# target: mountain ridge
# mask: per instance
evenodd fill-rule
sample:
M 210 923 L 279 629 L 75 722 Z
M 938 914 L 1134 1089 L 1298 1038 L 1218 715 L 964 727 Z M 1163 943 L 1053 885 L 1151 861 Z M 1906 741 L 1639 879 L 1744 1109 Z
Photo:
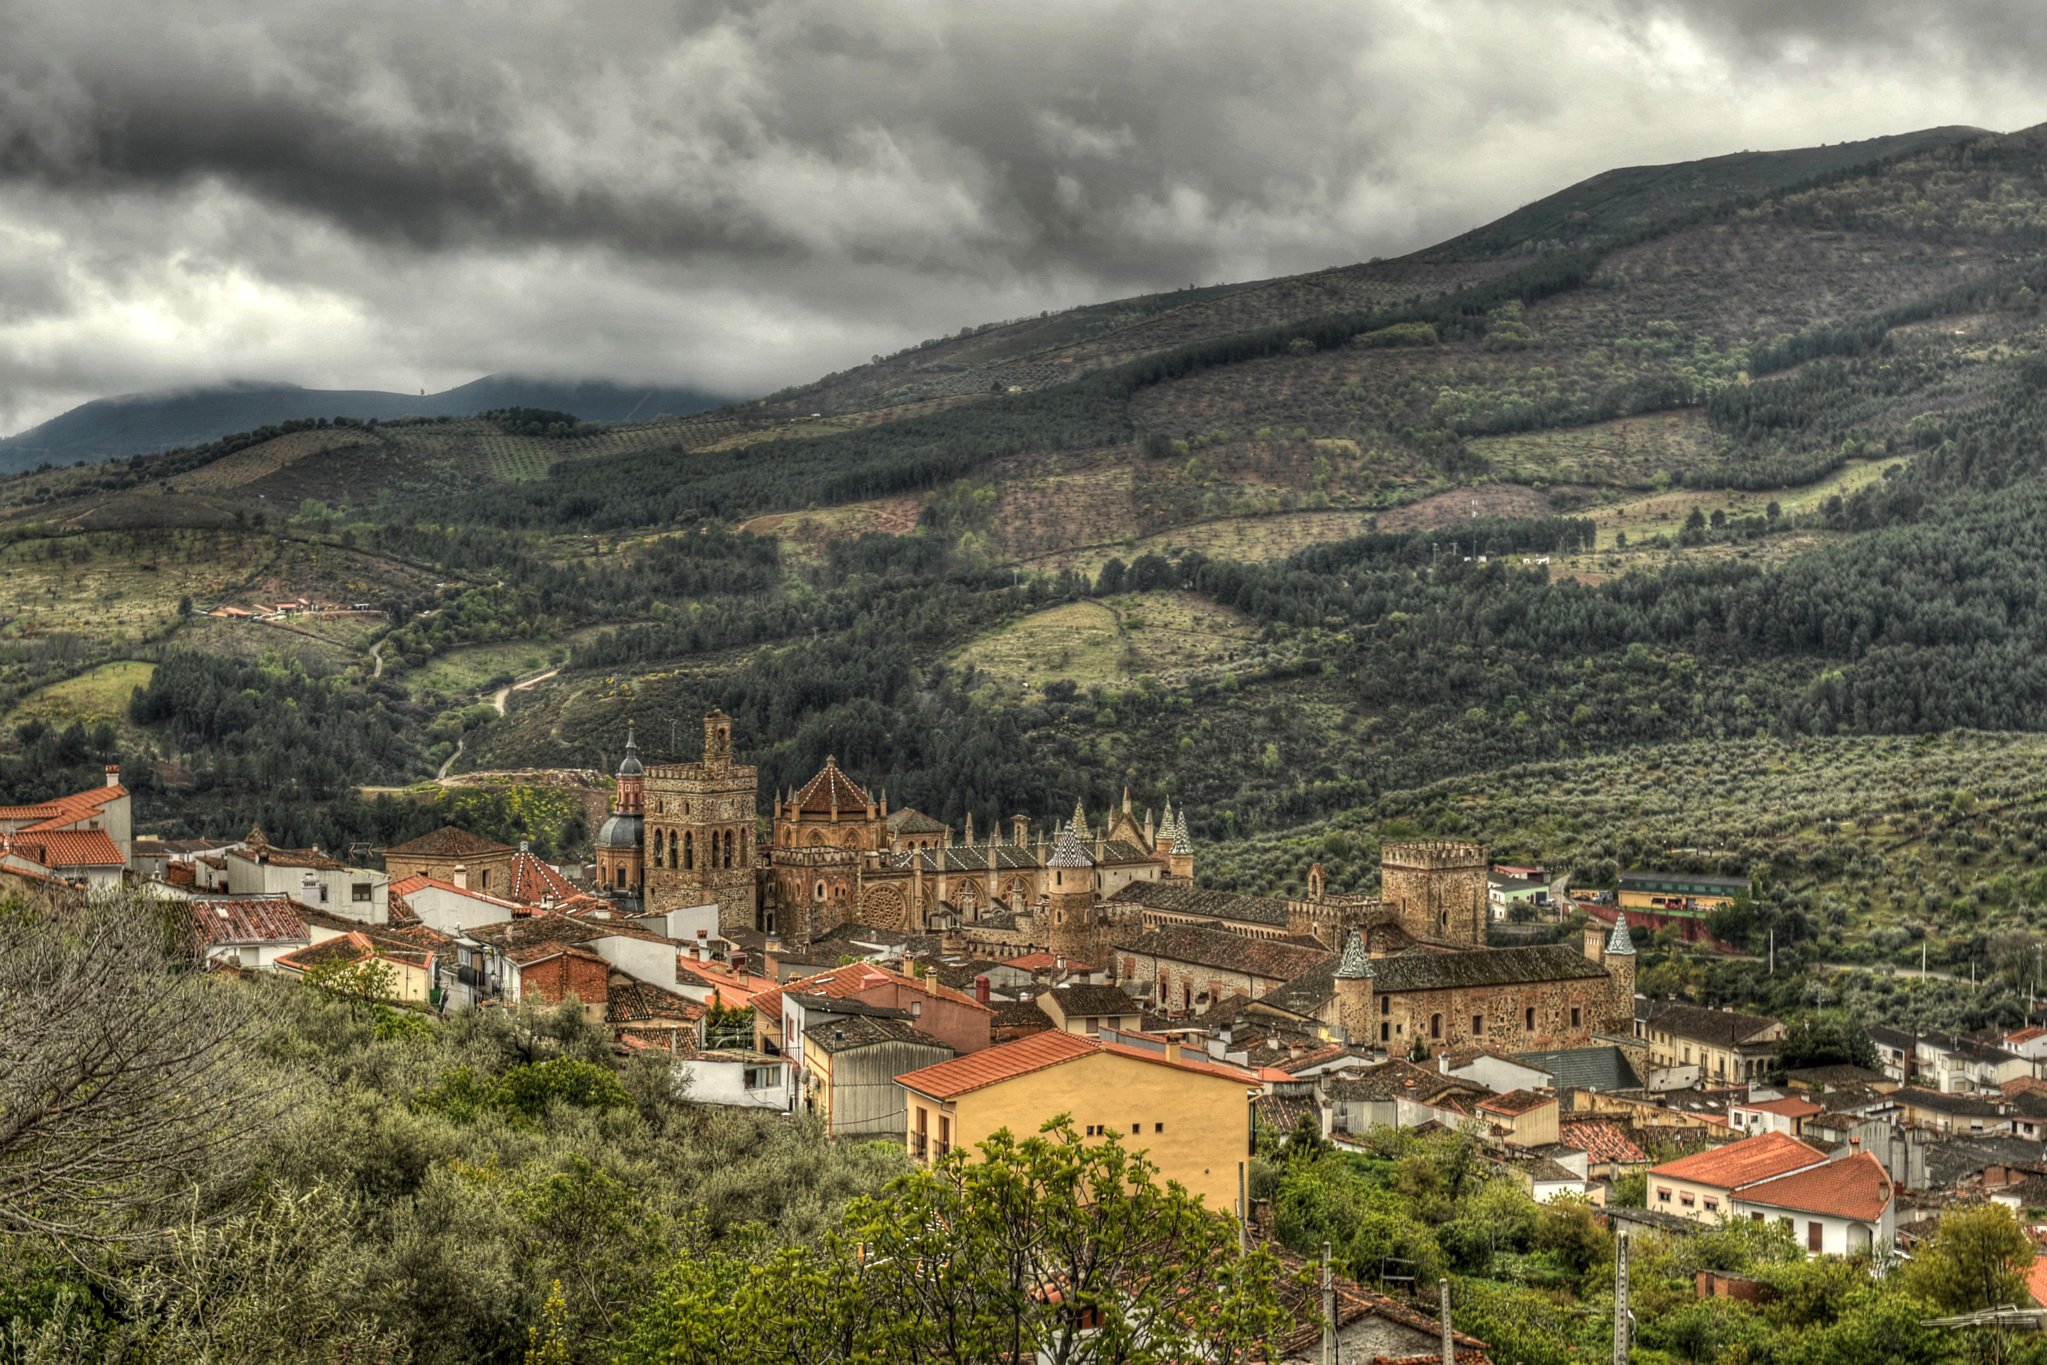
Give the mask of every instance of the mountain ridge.
M 277 381 L 247 380 L 109 396 L 86 403 L 0 441 L 0 473 L 23 472 L 46 462 L 57 465 L 103 461 L 204 443 L 229 434 L 301 419 L 328 417 L 386 420 L 411 416 L 463 416 L 498 408 L 525 407 L 567 411 L 584 421 L 615 422 L 662 413 L 679 416 L 719 406 L 729 399 L 694 389 L 650 385 L 628 386 L 602 380 L 554 380 L 496 373 L 432 394 L 410 395 L 378 390 L 324 390 Z

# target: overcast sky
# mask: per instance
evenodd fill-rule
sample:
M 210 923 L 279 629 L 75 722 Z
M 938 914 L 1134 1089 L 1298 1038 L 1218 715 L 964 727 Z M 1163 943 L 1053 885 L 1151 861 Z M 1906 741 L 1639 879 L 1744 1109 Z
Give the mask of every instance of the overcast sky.
M 1981 3 L 1581 0 L 1337 0 L 1328 4 L 1152 0 L 763 0 L 702 3 L 534 0 L 497 4 L 403 0 L 6 0 L 0 56 L 0 433 L 98 395 L 223 378 L 282 379 L 320 387 L 441 388 L 499 369 L 764 392 L 971 323 L 1155 289 L 1300 271 L 1419 248 L 1607 167 L 1860 138 L 1950 122 L 2007 130 L 2047 120 L 2036 60 L 2047 51 L 2047 8 L 2028 0 Z

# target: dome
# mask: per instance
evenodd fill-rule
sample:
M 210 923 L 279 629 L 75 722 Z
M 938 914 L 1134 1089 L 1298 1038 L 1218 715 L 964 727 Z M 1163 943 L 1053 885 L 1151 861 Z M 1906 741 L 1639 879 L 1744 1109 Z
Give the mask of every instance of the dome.
M 593 841 L 593 846 L 600 850 L 639 850 L 643 844 L 643 817 L 637 814 L 613 814 L 602 824 Z

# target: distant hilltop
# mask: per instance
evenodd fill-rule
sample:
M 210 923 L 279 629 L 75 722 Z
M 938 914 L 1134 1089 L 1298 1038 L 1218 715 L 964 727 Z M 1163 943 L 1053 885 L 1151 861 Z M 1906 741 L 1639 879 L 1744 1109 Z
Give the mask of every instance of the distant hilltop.
M 95 462 L 204 443 L 230 434 L 297 419 L 343 417 L 386 420 L 404 416 L 465 416 L 488 410 L 523 407 L 567 412 L 584 421 L 617 422 L 704 411 L 727 401 L 725 397 L 687 388 L 623 385 L 603 380 L 567 381 L 491 375 L 439 393 L 410 395 L 379 391 L 310 389 L 285 383 L 245 382 L 111 397 L 86 403 L 28 430 L 0 440 L 0 474 L 32 470 L 44 463 L 67 466 L 80 461 Z

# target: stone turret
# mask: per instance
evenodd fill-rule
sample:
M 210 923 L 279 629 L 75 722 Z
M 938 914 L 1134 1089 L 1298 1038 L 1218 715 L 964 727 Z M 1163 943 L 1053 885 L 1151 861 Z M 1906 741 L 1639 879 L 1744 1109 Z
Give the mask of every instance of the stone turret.
M 1186 812 L 1184 806 L 1176 814 L 1172 840 L 1168 853 L 1168 871 L 1171 876 L 1192 881 L 1194 874 L 1194 849 L 1186 821 Z
M 1484 847 L 1474 844 L 1439 840 L 1385 845 L 1381 857 L 1382 898 L 1395 912 L 1402 930 L 1415 938 L 1465 946 L 1485 946 L 1487 923 L 1486 900 L 1487 868 Z
M 1362 933 L 1353 928 L 1334 975 L 1339 1019 L 1351 1044 L 1363 1046 L 1373 1043 L 1373 997 L 1374 973 L 1369 952 Z
M 1046 876 L 1042 884 L 1046 898 L 1048 949 L 1055 955 L 1093 961 L 1097 945 L 1099 878 L 1094 858 L 1070 826 L 1062 830 L 1045 864 Z

